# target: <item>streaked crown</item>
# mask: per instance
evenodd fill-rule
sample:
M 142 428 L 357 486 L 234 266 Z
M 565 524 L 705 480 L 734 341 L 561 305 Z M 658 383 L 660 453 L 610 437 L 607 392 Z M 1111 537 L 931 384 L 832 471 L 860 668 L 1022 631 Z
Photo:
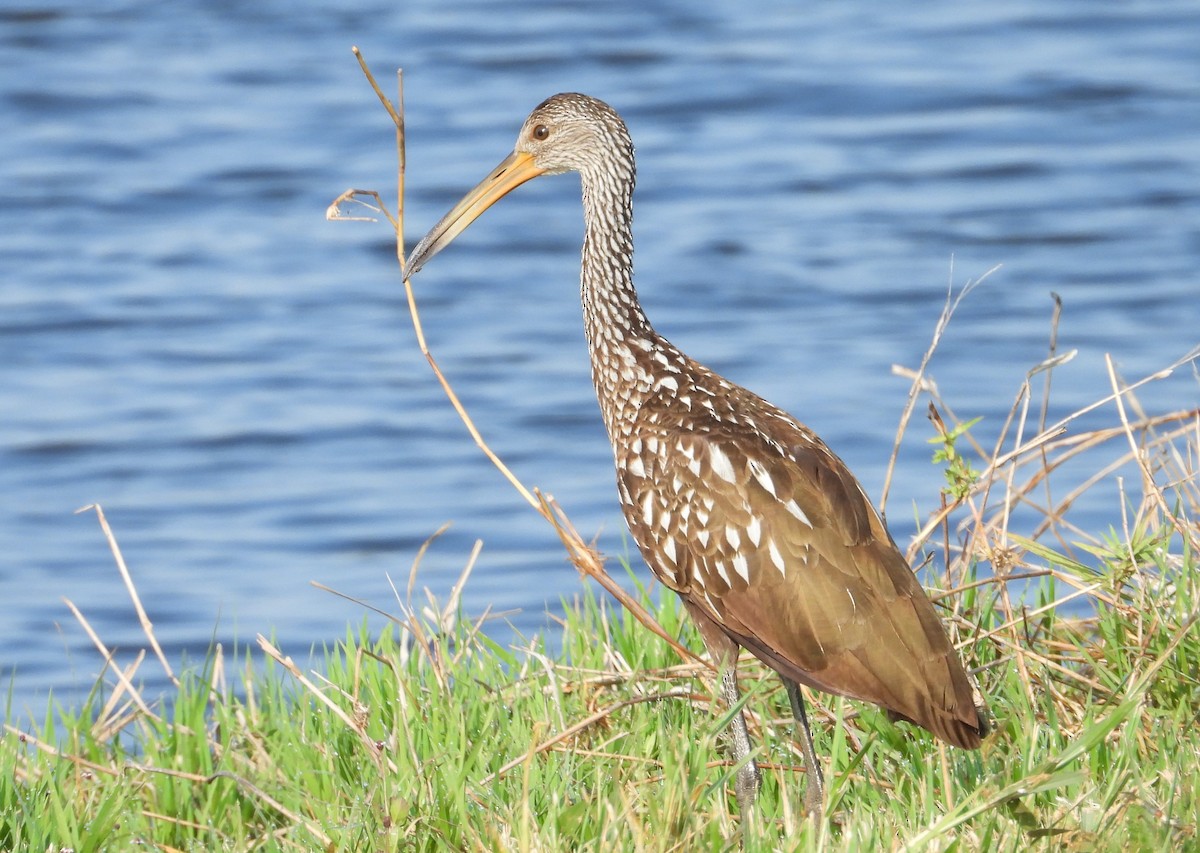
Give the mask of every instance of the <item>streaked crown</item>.
M 549 98 L 535 108 L 522 127 L 514 150 L 531 154 L 537 165 L 548 173 L 576 171 L 593 180 L 612 180 L 632 176 L 634 148 L 624 121 L 609 105 L 595 98 L 577 93 L 560 93 Z

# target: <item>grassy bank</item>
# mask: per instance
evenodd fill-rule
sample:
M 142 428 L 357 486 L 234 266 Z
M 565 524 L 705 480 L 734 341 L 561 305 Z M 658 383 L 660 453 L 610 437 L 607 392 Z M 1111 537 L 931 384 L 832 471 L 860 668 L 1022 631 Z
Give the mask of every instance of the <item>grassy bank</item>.
M 19 850 L 187 850 L 730 849 L 745 832 L 747 849 L 950 849 L 1020 849 L 1043 839 L 1054 849 L 1182 849 L 1194 842 L 1200 803 L 1200 688 L 1195 677 L 1200 645 L 1194 623 L 1200 600 L 1195 564 L 1162 557 L 1140 565 L 1108 564 L 1095 619 L 1066 619 L 1051 608 L 1021 621 L 1021 650 L 1000 639 L 1009 619 L 979 587 L 961 596 L 958 617 L 976 626 L 965 657 L 978 668 L 1001 727 L 979 755 L 947 750 L 923 732 L 893 726 L 876 710 L 821 697 L 820 749 L 829 756 L 829 820 L 814 826 L 797 813 L 803 776 L 783 698 L 774 679 L 748 665 L 748 705 L 768 770 L 758 820 L 740 827 L 720 743 L 725 719 L 703 666 L 685 663 L 634 620 L 586 596 L 567 611 L 563 653 L 549 657 L 537 643 L 518 652 L 495 646 L 468 623 L 420 620 L 373 637 L 355 631 L 326 654 L 321 675 L 292 673 L 266 650 L 262 671 L 213 656 L 202 670 L 185 674 L 170 701 L 146 702 L 120 690 L 98 690 L 83 708 L 31 730 L 8 727 L 0 754 L 0 848 Z M 663 627 L 699 648 L 673 597 L 645 601 Z M 1034 592 L 1039 600 L 1055 601 L 1060 582 L 1047 575 Z
M 551 654 L 536 640 L 515 648 L 499 647 L 458 611 L 453 594 L 446 608 L 399 606 L 392 627 L 380 633 L 352 629 L 314 671 L 302 671 L 268 641 L 231 656 L 215 648 L 204 665 L 175 677 L 178 687 L 169 697 L 141 696 L 134 672 L 108 671 L 86 704 L 35 723 L 6 725 L 0 745 L 0 849 L 41 851 L 150 850 L 809 850 L 1166 850 L 1195 849 L 1200 808 L 1200 659 L 1198 542 L 1200 421 L 1194 410 L 1153 418 L 1130 415 L 1119 396 L 1111 429 L 1075 434 L 1039 427 L 1015 454 L 971 451 L 969 432 L 948 427 L 939 441 L 948 487 L 914 542 L 914 556 L 933 555 L 945 614 L 998 719 L 998 732 L 976 753 L 948 749 L 915 728 L 893 725 L 874 707 L 812 694 L 819 752 L 825 757 L 830 788 L 825 819 L 815 823 L 799 813 L 804 775 L 784 695 L 775 678 L 749 659 L 743 667 L 746 707 L 766 777 L 757 813 L 744 823 L 737 813 L 722 736 L 729 715 L 715 697 L 712 673 L 701 661 L 685 661 L 632 615 L 585 590 L 564 614 L 562 650 Z M 1072 528 L 1069 508 L 1089 489 L 1123 471 L 1116 525 L 1100 534 Z M 641 592 L 639 600 L 668 635 L 702 648 L 674 598 Z M 1082 485 L 1057 486 L 1059 476 L 1085 459 Z M 1033 515 L 1013 534 L 1011 519 Z M 148 658 L 157 654 L 148 628 Z

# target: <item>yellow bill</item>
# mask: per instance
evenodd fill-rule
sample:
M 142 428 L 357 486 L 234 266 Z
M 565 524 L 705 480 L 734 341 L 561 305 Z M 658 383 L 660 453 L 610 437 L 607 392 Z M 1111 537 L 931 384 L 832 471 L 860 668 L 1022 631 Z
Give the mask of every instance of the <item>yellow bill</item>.
M 416 246 L 406 262 L 406 277 L 411 277 L 431 258 L 451 242 L 487 209 L 517 187 L 537 176 L 544 174 L 546 170 L 536 165 L 532 155 L 522 152 L 514 152 L 503 161 L 440 220 Z

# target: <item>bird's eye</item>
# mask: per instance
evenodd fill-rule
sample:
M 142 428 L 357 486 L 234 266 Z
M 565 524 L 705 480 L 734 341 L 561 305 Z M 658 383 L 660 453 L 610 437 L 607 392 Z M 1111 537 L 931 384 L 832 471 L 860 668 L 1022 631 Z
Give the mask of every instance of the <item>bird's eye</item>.
M 534 127 L 531 133 L 531 137 L 536 140 L 542 141 L 548 138 L 550 134 L 550 130 L 548 126 L 544 124 L 539 124 Z

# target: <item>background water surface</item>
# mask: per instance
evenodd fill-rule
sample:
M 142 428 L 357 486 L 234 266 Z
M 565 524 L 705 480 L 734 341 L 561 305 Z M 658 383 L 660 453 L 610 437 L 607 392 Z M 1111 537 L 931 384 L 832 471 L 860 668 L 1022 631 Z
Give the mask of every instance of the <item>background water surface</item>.
M 554 91 L 581 90 L 608 100 L 625 115 L 639 149 L 638 282 L 649 316 L 682 348 L 810 422 L 878 495 L 907 385 L 889 367 L 918 363 L 951 281 L 957 286 L 1003 264 L 962 306 L 931 368 L 943 392 L 962 416 L 984 415 L 979 438 L 993 441 L 1026 370 L 1046 356 L 1052 291 L 1065 301 L 1059 345 L 1080 355 L 1055 375 L 1054 417 L 1104 394 L 1106 352 L 1131 379 L 1170 364 L 1200 340 L 1200 7 L 1190 0 L 1115 5 L 1061 2 L 874 4 L 635 2 L 188 2 L 27 0 L 0 10 L 0 401 L 0 674 L 15 677 L 11 715 L 41 714 L 47 689 L 67 699 L 92 685 L 100 660 L 60 599 L 75 600 L 107 643 L 131 654 L 142 638 L 94 517 L 71 514 L 92 501 L 104 504 L 161 639 L 174 658 L 271 631 L 292 655 L 337 638 L 363 611 L 308 585 L 314 579 L 394 611 L 386 575 L 403 580 L 421 542 L 447 520 L 455 524 L 428 553 L 420 580 L 444 593 L 478 537 L 486 543 L 465 599 L 466 611 L 519 608 L 511 623 L 525 633 L 547 627 L 546 609 L 581 587 L 553 538 L 473 447 L 430 376 L 412 337 L 386 227 L 325 223 L 325 205 L 347 186 L 393 187 L 393 132 L 348 50 L 358 43 L 382 80 L 404 66 L 409 143 L 409 239 L 416 238 L 509 150 L 526 112 Z M 430 343 L 491 441 L 525 480 L 552 492 L 609 554 L 626 554 L 605 441 L 589 380 L 577 300 L 579 181 L 565 176 L 522 187 L 417 279 Z M 929 510 L 939 483 L 919 417 L 904 447 L 891 504 L 897 538 L 909 536 L 912 501 Z M 1143 395 L 1151 412 L 1197 405 L 1197 384 L 1187 369 Z M 1094 531 L 1119 521 L 1113 496 L 1075 518 Z

